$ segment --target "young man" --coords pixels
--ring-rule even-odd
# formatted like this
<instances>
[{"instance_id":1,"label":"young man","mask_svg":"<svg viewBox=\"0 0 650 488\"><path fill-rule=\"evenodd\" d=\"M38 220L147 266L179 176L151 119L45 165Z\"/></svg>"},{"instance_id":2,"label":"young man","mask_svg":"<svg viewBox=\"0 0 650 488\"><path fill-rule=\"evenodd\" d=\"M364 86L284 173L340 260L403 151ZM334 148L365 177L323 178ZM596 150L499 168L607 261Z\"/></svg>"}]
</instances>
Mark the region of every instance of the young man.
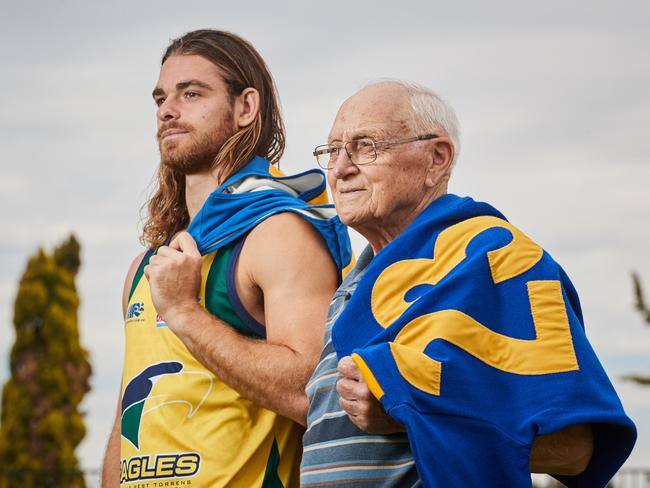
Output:
<instances>
[{"instance_id":1,"label":"young man","mask_svg":"<svg viewBox=\"0 0 650 488\"><path fill-rule=\"evenodd\" d=\"M171 42L163 57L159 80L152 94L157 107L158 138L161 157L157 190L150 201L143 237L150 250L134 259L124 285L126 353L118 411L105 458L103 486L140 486L153 480L207 487L297 486L301 430L307 406L303 390L321 349L326 309L350 255L348 236L331 208L307 204L323 200L324 176L313 171L294 177L273 177L269 163L277 162L284 149L284 133L274 84L264 61L248 42L227 32L200 29Z\"/></svg>"}]
</instances>

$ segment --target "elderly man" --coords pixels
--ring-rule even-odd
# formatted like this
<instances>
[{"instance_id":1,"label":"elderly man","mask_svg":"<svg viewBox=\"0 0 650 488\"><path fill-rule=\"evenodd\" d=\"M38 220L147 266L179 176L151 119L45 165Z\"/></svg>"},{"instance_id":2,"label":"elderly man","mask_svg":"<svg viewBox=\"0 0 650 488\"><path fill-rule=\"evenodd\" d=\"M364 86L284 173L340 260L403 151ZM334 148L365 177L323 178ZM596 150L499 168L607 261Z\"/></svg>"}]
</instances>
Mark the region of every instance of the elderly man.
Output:
<instances>
[{"instance_id":1,"label":"elderly man","mask_svg":"<svg viewBox=\"0 0 650 488\"><path fill-rule=\"evenodd\" d=\"M430 90L403 82L382 82L366 87L346 101L338 112L327 143L313 151L320 165L328 170L328 179L341 220L362 234L370 244L337 292L330 307L325 344L320 362L306 389L310 402L301 471L301 486L341 486L522 487L531 485L530 470L553 473L568 486L603 487L631 452L637 434L585 336L578 297L566 274L552 258L489 205L446 193L459 143L454 111Z\"/></svg>"}]
</instances>

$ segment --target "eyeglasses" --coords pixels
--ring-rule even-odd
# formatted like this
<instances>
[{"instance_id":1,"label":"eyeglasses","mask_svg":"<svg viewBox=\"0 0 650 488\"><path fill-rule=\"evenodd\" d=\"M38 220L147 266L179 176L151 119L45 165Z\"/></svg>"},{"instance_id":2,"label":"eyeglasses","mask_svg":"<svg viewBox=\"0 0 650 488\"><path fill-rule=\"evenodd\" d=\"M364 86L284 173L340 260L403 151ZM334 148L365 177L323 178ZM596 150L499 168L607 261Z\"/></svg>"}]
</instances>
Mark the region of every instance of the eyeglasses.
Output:
<instances>
[{"instance_id":1,"label":"eyeglasses","mask_svg":"<svg viewBox=\"0 0 650 488\"><path fill-rule=\"evenodd\" d=\"M434 134L426 134L417 136L390 141L375 141L369 138L362 138L340 143L320 145L314 149L313 154L316 158L319 166L324 169L331 169L334 165L342 149L344 149L352 163L356 165L366 165L374 162L377 158L377 148L380 148L424 140L434 139L440 137Z\"/></svg>"}]
</instances>

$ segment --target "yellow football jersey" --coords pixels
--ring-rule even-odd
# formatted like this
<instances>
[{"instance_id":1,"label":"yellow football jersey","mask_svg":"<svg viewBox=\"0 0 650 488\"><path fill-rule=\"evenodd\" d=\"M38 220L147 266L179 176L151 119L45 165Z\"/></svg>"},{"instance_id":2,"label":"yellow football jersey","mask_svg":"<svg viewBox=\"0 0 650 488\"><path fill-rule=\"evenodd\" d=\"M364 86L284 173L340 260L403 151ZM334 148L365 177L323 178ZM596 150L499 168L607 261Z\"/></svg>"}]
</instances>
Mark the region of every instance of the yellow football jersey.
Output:
<instances>
[{"instance_id":1,"label":"yellow football jersey","mask_svg":"<svg viewBox=\"0 0 650 488\"><path fill-rule=\"evenodd\" d=\"M298 487L302 428L292 421L253 403L222 382L193 357L185 346L157 315L151 299L148 279L139 273L128 306L125 326L126 350L122 385L120 486L135 488L147 488L175 486L216 487ZM216 271L223 275L227 259L215 259L215 255L229 250L220 250L203 257L202 283L200 301L206 306L206 285L208 294L215 292L211 288L225 286L223 279L208 281L208 276ZM208 309L216 315L222 316L219 310Z\"/></svg>"}]
</instances>

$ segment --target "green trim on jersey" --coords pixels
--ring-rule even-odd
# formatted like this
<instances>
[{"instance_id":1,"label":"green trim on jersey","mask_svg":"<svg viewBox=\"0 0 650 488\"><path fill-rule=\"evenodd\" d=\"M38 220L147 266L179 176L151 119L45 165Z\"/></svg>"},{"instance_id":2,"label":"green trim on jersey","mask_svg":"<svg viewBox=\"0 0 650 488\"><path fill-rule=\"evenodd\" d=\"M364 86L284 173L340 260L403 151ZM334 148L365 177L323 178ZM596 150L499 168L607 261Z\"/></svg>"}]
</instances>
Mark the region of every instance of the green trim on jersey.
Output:
<instances>
[{"instance_id":1,"label":"green trim on jersey","mask_svg":"<svg viewBox=\"0 0 650 488\"><path fill-rule=\"evenodd\" d=\"M216 251L217 253L211 266L206 282L206 291L205 295L206 307L211 313L227 323L240 333L250 337L260 338L260 336L249 327L238 315L228 295L227 278L228 280L228 267L234 249L240 241L238 240L233 243Z\"/></svg>"},{"instance_id":2,"label":"green trim on jersey","mask_svg":"<svg viewBox=\"0 0 650 488\"><path fill-rule=\"evenodd\" d=\"M229 245L216 251L216 255L209 271L206 283L205 304L208 311L222 320L231 326L241 334L251 337L259 338L261 336L249 327L238 315L228 295L227 281L228 275L228 266L234 249L240 241L238 240ZM129 302L138 284L144 273L144 267L148 264L151 257L156 254L157 250L148 249L143 257L132 282L129 297Z\"/></svg>"},{"instance_id":3,"label":"green trim on jersey","mask_svg":"<svg viewBox=\"0 0 650 488\"><path fill-rule=\"evenodd\" d=\"M153 250L149 248L144 255L137 269L131 284L130 293L129 291L128 301L130 301L135 290L144 272L144 268L149 262L151 256L155 254L158 250Z\"/></svg>"},{"instance_id":4,"label":"green trim on jersey","mask_svg":"<svg viewBox=\"0 0 650 488\"><path fill-rule=\"evenodd\" d=\"M278 474L277 470L280 463L280 455L276 439L274 439L271 448L268 459L263 482L261 488L284 488L281 480Z\"/></svg>"}]
</instances>

